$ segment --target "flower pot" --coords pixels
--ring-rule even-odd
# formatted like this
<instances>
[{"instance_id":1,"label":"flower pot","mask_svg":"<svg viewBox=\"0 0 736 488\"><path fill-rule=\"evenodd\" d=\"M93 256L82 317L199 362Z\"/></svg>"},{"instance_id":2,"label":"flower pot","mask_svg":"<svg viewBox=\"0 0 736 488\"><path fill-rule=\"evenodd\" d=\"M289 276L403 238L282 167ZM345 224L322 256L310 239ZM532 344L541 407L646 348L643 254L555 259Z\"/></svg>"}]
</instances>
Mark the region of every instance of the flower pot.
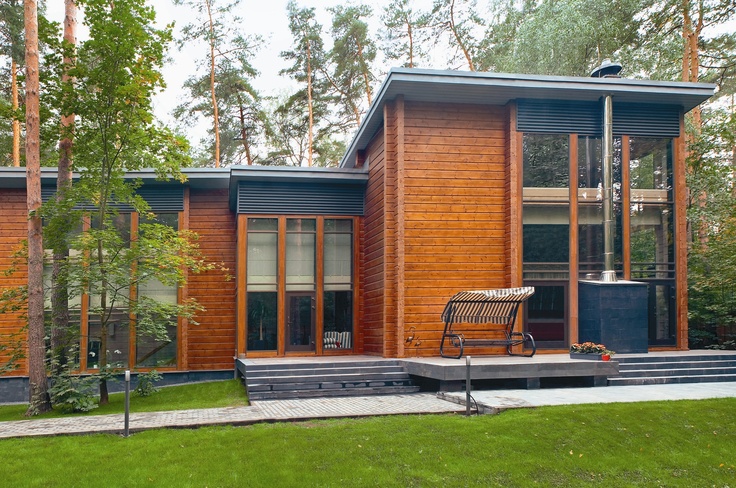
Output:
<instances>
[{"instance_id":1,"label":"flower pot","mask_svg":"<svg viewBox=\"0 0 736 488\"><path fill-rule=\"evenodd\" d=\"M604 361L609 361L611 357L609 354L602 354L601 356L601 360Z\"/></svg>"},{"instance_id":2,"label":"flower pot","mask_svg":"<svg viewBox=\"0 0 736 488\"><path fill-rule=\"evenodd\" d=\"M573 359L598 360L602 360L602 355L598 354L588 353L582 353L570 352L570 358ZM609 358L610 360L610 355Z\"/></svg>"}]
</instances>

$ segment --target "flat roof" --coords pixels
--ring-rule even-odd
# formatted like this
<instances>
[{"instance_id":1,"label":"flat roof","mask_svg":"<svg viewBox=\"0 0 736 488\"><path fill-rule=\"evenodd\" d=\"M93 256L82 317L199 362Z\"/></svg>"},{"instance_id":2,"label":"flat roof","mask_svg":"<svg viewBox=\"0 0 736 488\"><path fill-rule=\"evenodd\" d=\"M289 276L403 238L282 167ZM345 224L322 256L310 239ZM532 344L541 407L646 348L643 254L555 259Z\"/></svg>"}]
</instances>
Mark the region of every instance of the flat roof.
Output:
<instances>
[{"instance_id":1,"label":"flat roof","mask_svg":"<svg viewBox=\"0 0 736 488\"><path fill-rule=\"evenodd\" d=\"M606 95L612 95L616 101L681 106L686 113L715 94L715 84L655 81L620 78L602 78L526 75L486 72L393 68L386 77L341 162L339 167L354 167L357 151L365 149L382 125L384 104L402 94L407 101L437 102L467 104L502 105L517 99L533 99L595 101Z\"/></svg>"}]
</instances>

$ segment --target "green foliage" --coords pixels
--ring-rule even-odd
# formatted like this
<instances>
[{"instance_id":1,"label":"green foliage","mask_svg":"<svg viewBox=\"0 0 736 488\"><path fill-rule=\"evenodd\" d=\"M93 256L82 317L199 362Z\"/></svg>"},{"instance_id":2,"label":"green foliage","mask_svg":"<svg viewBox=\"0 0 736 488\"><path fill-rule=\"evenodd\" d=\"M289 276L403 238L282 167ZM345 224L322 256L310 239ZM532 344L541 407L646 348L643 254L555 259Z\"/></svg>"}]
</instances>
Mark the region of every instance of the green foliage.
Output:
<instances>
[{"instance_id":1,"label":"green foliage","mask_svg":"<svg viewBox=\"0 0 736 488\"><path fill-rule=\"evenodd\" d=\"M52 363L51 369L57 373L53 375L49 390L49 394L51 398L52 405L57 409L63 413L69 413L88 412L97 408L96 393L96 388L99 378L94 375L83 375L75 374L74 370L79 366L76 364L68 363L58 367Z\"/></svg>"},{"instance_id":2,"label":"green foliage","mask_svg":"<svg viewBox=\"0 0 736 488\"><path fill-rule=\"evenodd\" d=\"M330 88L337 103L337 123L343 131L350 127L357 129L363 114L372 99L372 86L375 82L372 67L377 51L375 43L370 35L367 22L373 12L367 4L358 6L338 6L328 9L333 14L332 27L333 47L329 53L330 73L326 73ZM338 162L341 154L337 158Z\"/></svg>"},{"instance_id":3,"label":"green foliage","mask_svg":"<svg viewBox=\"0 0 736 488\"><path fill-rule=\"evenodd\" d=\"M134 393L141 397L147 397L152 395L160 390L160 389L154 385L164 377L155 370L152 370L146 373L139 373L137 376L137 384Z\"/></svg>"},{"instance_id":4,"label":"green foliage","mask_svg":"<svg viewBox=\"0 0 736 488\"><path fill-rule=\"evenodd\" d=\"M428 32L427 27L428 18L426 13L414 8L411 0L392 0L385 7L381 16L383 27L379 34L379 38L381 42L381 48L388 61L393 65L397 62L403 67L416 68L426 63L429 47L427 41Z\"/></svg>"},{"instance_id":5,"label":"green foliage","mask_svg":"<svg viewBox=\"0 0 736 488\"><path fill-rule=\"evenodd\" d=\"M690 200L688 204L688 218L693 237L689 255L689 271L688 276L690 336L695 342L691 347L706 346L715 343L733 340L736 336L736 253L736 196L734 189L732 150L736 145L736 118L731 111L703 111L704 122L701 134L690 147L688 181Z\"/></svg>"}]
</instances>

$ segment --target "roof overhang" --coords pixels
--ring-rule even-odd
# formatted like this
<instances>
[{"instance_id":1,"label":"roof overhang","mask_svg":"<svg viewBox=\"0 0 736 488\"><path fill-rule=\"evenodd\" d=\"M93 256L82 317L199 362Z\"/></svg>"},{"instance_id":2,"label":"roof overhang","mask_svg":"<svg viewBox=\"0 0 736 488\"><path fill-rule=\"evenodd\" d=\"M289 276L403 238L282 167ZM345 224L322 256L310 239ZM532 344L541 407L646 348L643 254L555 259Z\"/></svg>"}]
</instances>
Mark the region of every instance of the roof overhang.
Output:
<instances>
[{"instance_id":1,"label":"roof overhang","mask_svg":"<svg viewBox=\"0 0 736 488\"><path fill-rule=\"evenodd\" d=\"M383 126L383 106L402 94L405 101L444 103L495 105L504 105L515 99L534 99L594 101L611 94L616 102L679 105L686 113L715 94L715 84L670 82L621 78L598 78L526 75L480 72L448 71L401 68L393 68L385 79L340 164L343 168L355 166L357 152L365 149L378 130Z\"/></svg>"}]
</instances>

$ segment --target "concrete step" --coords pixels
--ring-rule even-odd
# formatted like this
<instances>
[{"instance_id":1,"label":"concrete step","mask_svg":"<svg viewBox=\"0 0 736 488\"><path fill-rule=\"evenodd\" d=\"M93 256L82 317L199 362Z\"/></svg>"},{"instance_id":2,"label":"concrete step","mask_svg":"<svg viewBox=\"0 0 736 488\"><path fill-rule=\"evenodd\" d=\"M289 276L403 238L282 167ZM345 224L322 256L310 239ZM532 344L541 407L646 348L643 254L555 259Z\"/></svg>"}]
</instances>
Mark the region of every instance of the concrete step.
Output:
<instances>
[{"instance_id":1,"label":"concrete step","mask_svg":"<svg viewBox=\"0 0 736 488\"><path fill-rule=\"evenodd\" d=\"M326 390L324 389L315 390L287 391L254 392L248 396L251 401L257 401L283 399L308 398L333 397L342 396L364 396L405 394L416 393L420 391L419 387L413 386L397 386L393 387L388 387L374 388L370 387Z\"/></svg>"},{"instance_id":2,"label":"concrete step","mask_svg":"<svg viewBox=\"0 0 736 488\"><path fill-rule=\"evenodd\" d=\"M404 368L398 365L384 366L370 366L354 365L346 367L301 367L301 364L299 368L283 369L255 369L247 368L246 375L249 378L275 378L279 376L323 376L348 372L351 374L364 374L368 375L377 374L385 374L404 373Z\"/></svg>"},{"instance_id":3,"label":"concrete step","mask_svg":"<svg viewBox=\"0 0 736 488\"><path fill-rule=\"evenodd\" d=\"M314 363L304 362L290 362L247 365L245 369L245 375L248 394L251 400L295 398L329 396L374 395L417 392L419 388L414 386L410 377L398 361L375 360L347 361L334 361Z\"/></svg>"},{"instance_id":4,"label":"concrete step","mask_svg":"<svg viewBox=\"0 0 736 488\"><path fill-rule=\"evenodd\" d=\"M684 360L682 361L656 362L639 362L619 363L619 371L648 370L674 369L703 368L736 368L736 360L719 360L697 361Z\"/></svg>"},{"instance_id":5,"label":"concrete step","mask_svg":"<svg viewBox=\"0 0 736 488\"><path fill-rule=\"evenodd\" d=\"M297 381L289 383L256 383L248 385L249 391L286 391L290 390L294 391L307 390L324 390L360 388L375 388L399 386L413 386L410 378L393 380L387 379L376 379L371 381L349 380L335 380L331 382L301 382Z\"/></svg>"},{"instance_id":6,"label":"concrete step","mask_svg":"<svg viewBox=\"0 0 736 488\"><path fill-rule=\"evenodd\" d=\"M642 355L617 355L613 358L622 364L635 362L644 363L657 363L678 362L687 361L692 362L709 361L736 360L736 352L724 352L722 353L705 354L683 355L660 356Z\"/></svg>"},{"instance_id":7,"label":"concrete step","mask_svg":"<svg viewBox=\"0 0 736 488\"><path fill-rule=\"evenodd\" d=\"M705 367L683 368L655 369L644 369L620 370L618 377L626 378L641 377L676 376L720 375L724 375L732 374L736 375L736 366L731 367Z\"/></svg>"},{"instance_id":8,"label":"concrete step","mask_svg":"<svg viewBox=\"0 0 736 488\"><path fill-rule=\"evenodd\" d=\"M714 375L702 375L680 376L664 376L646 377L624 378L609 378L608 381L609 386L640 385L673 384L685 383L726 382L731 382L736 381L736 374L718 374Z\"/></svg>"},{"instance_id":9,"label":"concrete step","mask_svg":"<svg viewBox=\"0 0 736 488\"><path fill-rule=\"evenodd\" d=\"M272 371L302 369L328 369L332 368L347 369L360 367L364 368L369 367L382 367L397 366L401 367L400 361L383 359L369 360L343 361L330 361L314 363L310 363L307 358L302 362L292 362L288 361L263 364L246 364L247 371Z\"/></svg>"},{"instance_id":10,"label":"concrete step","mask_svg":"<svg viewBox=\"0 0 736 488\"><path fill-rule=\"evenodd\" d=\"M334 370L327 374L317 375L303 375L299 374L289 375L268 376L248 377L248 385L255 384L307 383L332 383L337 381L350 382L361 382L385 380L409 380L408 374L402 371L396 372L387 372L383 373L379 372L369 373L347 373Z\"/></svg>"}]
</instances>

